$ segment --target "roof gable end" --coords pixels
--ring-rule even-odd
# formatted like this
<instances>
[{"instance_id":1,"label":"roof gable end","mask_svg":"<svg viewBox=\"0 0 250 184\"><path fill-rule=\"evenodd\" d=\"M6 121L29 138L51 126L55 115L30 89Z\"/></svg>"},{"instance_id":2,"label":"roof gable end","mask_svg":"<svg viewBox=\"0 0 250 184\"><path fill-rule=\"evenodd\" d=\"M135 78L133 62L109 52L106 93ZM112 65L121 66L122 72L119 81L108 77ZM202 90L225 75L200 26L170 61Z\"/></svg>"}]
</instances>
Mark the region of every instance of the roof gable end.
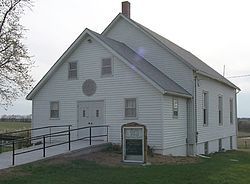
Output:
<instances>
[{"instance_id":1,"label":"roof gable end","mask_svg":"<svg viewBox=\"0 0 250 184\"><path fill-rule=\"evenodd\" d=\"M191 69L196 72L200 74L204 75L219 82L223 83L235 89L241 90L239 88L212 68L198 58L190 52L186 50L172 42L160 35L142 25L129 18L125 16L121 13L119 13L113 20L105 29L101 34L106 35L112 28L115 24L121 18L125 20L140 30L153 40L164 48L181 61Z\"/></svg>"},{"instance_id":2,"label":"roof gable end","mask_svg":"<svg viewBox=\"0 0 250 184\"><path fill-rule=\"evenodd\" d=\"M88 36L92 37L100 43L113 54L117 57L123 61L132 69L138 73L155 87L162 93L165 94L165 93L182 96L187 97L191 97L191 95L181 87L162 73L152 66L149 66L149 64L143 57L139 59L148 67L144 67L149 71L144 72L140 65L134 66L129 59L126 55L127 54L133 55L134 58L139 56L124 44L111 39L105 37L86 28L71 45L56 62L32 90L27 96L26 99L31 100L36 93L43 87L53 74L63 63L68 56L73 52L75 48L79 45L80 41ZM156 76L163 76L159 79L154 76L149 73L153 71L158 74ZM122 48L123 52L119 52L119 48ZM127 52L124 56L124 51L125 49ZM159 80L161 79L165 79L163 81Z\"/></svg>"}]
</instances>

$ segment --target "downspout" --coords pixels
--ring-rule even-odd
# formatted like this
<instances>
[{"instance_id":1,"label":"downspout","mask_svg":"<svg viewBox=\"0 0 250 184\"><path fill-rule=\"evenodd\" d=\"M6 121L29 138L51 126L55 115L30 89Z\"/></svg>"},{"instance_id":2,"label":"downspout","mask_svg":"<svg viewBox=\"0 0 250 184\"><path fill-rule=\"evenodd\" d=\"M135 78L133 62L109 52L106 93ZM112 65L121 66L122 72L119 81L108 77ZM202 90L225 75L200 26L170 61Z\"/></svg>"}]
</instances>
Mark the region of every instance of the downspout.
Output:
<instances>
[{"instance_id":1,"label":"downspout","mask_svg":"<svg viewBox=\"0 0 250 184\"><path fill-rule=\"evenodd\" d=\"M194 131L195 141L194 146L195 148L194 155L198 154L197 153L197 145L198 139L197 124L197 76L195 73L194 80Z\"/></svg>"}]
</instances>

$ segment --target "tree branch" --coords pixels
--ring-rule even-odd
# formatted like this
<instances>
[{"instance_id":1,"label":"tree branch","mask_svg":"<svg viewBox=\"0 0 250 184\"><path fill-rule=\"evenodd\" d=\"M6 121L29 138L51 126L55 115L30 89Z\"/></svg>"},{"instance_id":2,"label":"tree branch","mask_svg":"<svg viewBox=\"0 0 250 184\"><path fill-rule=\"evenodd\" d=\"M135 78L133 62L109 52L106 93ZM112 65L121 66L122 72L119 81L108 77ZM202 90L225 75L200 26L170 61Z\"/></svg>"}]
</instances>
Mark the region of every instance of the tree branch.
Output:
<instances>
[{"instance_id":1,"label":"tree branch","mask_svg":"<svg viewBox=\"0 0 250 184\"><path fill-rule=\"evenodd\" d=\"M16 5L22 1L23 0L20 0L16 1L13 5L11 0L11 5L7 11L5 13L2 21L0 25L0 34L2 32L3 26L9 13L11 12Z\"/></svg>"}]
</instances>

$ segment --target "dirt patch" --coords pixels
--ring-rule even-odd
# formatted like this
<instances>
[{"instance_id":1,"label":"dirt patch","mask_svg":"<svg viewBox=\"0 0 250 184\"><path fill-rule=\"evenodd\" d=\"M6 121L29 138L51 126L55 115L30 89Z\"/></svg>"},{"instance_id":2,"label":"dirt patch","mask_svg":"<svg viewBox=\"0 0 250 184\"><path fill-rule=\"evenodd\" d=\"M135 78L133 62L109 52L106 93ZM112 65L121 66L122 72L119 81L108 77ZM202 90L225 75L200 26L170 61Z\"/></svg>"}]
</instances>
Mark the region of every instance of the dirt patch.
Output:
<instances>
[{"instance_id":1,"label":"dirt patch","mask_svg":"<svg viewBox=\"0 0 250 184\"><path fill-rule=\"evenodd\" d=\"M124 164L122 161L122 154L118 152L108 151L99 151L101 152L89 153L91 154L80 155L72 157L71 155L65 155L57 157L58 158L49 159L46 161L46 165L64 164L68 164L70 161L75 160L83 160L92 161L96 163L101 165L116 166L128 166L128 164ZM201 160L197 157L188 157L166 156L158 154L154 154L153 156L148 156L148 160L147 162L153 165L176 164L186 164L197 163Z\"/></svg>"},{"instance_id":2,"label":"dirt patch","mask_svg":"<svg viewBox=\"0 0 250 184\"><path fill-rule=\"evenodd\" d=\"M122 156L120 153L105 151L101 151L103 152L98 152L80 156L77 158L73 158L83 160L93 161L98 164L112 166L120 166L125 164L122 161ZM157 154L154 154L154 156L149 156L148 159L148 163L155 165L172 164L184 164L197 163L199 162L199 158L197 157L183 157L165 156Z\"/></svg>"},{"instance_id":3,"label":"dirt patch","mask_svg":"<svg viewBox=\"0 0 250 184\"><path fill-rule=\"evenodd\" d=\"M32 174L29 172L21 170L23 169L15 168L7 168L9 169L4 169L0 171L0 181L3 175L4 176L11 177L18 176L29 176Z\"/></svg>"}]
</instances>

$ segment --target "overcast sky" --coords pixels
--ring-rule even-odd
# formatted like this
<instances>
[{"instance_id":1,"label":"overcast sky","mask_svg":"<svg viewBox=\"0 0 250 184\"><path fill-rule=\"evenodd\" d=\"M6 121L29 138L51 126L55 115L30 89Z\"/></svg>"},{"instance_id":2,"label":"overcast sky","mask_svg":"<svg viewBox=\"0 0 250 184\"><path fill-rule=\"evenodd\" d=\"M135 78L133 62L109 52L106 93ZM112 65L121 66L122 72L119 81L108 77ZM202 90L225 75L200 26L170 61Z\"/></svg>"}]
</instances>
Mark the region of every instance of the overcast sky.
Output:
<instances>
[{"instance_id":1,"label":"overcast sky","mask_svg":"<svg viewBox=\"0 0 250 184\"><path fill-rule=\"evenodd\" d=\"M250 75L250 1L246 0L209 0L205 1L197 0L139 0L130 0L131 6L131 18L165 37L194 54L209 65L222 74L224 64L226 69L226 76ZM22 23L29 30L25 33L26 38L25 42L33 58L36 62L32 72L37 83L54 63L86 27L95 31L101 33L105 28L121 10L121 0L34 0L34 6L31 11L27 10L25 15L22 18ZM243 90L238 95L238 117L250 117L250 77L230 78L230 80ZM22 97L18 100L6 111L0 107L0 115L7 114L31 114L31 102Z\"/></svg>"}]
</instances>

